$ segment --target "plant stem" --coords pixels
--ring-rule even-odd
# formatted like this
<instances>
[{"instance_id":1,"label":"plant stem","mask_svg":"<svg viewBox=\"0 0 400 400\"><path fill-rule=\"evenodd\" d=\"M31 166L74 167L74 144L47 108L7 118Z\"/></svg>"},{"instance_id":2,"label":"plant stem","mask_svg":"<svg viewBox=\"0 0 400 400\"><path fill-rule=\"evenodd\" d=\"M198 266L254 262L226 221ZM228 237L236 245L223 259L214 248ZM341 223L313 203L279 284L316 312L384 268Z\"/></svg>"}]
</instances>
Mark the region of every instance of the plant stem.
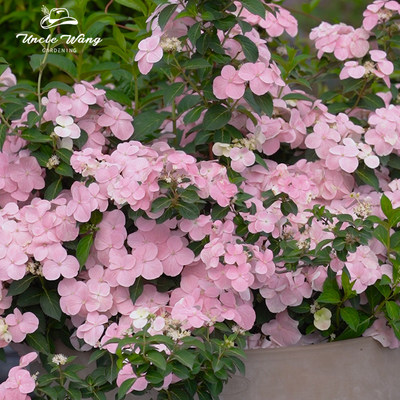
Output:
<instances>
[{"instance_id":1,"label":"plant stem","mask_svg":"<svg viewBox=\"0 0 400 400\"><path fill-rule=\"evenodd\" d=\"M39 125L41 118L42 114L41 93L41 84L42 80L43 72L45 68L49 52L51 42L49 39L49 41L46 48L45 54L39 66L39 71L37 88L38 104L38 109L40 118L39 121ZM51 37L52 33L51 35L50 33L50 39Z\"/></svg>"}]
</instances>

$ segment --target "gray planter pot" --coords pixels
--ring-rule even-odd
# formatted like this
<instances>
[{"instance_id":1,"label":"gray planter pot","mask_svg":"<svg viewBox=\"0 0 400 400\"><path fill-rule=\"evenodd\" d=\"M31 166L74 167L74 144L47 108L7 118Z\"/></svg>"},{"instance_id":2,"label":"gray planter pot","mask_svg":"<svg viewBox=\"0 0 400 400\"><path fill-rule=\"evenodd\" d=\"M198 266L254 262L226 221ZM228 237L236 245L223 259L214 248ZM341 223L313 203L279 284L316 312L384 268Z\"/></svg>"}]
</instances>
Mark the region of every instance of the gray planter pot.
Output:
<instances>
[{"instance_id":1,"label":"gray planter pot","mask_svg":"<svg viewBox=\"0 0 400 400\"><path fill-rule=\"evenodd\" d=\"M359 338L340 342L272 349L247 350L246 371L246 376L234 376L225 389L222 396L222 400L312 400L316 399L333 400L400 400L400 382L398 378L398 372L400 368L400 349L392 350L382 347L378 342L371 338Z\"/></svg>"}]
</instances>

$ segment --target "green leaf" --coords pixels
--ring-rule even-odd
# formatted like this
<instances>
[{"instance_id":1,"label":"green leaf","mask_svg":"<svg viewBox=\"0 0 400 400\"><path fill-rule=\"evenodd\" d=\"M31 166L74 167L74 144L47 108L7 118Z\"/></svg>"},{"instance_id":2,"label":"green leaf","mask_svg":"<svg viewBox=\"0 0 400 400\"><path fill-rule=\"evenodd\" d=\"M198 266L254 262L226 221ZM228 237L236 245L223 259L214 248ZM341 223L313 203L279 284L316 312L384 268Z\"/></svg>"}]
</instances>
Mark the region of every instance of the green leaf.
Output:
<instances>
[{"instance_id":1,"label":"green leaf","mask_svg":"<svg viewBox=\"0 0 400 400\"><path fill-rule=\"evenodd\" d=\"M56 54L48 54L47 58L46 63L54 66L65 72L73 78L77 75L77 70L75 65L73 61L64 56ZM30 64L33 70L34 71L38 70L42 61L44 57L44 54L35 54L30 57Z\"/></svg>"},{"instance_id":2,"label":"green leaf","mask_svg":"<svg viewBox=\"0 0 400 400\"><path fill-rule=\"evenodd\" d=\"M69 92L71 92L70 93L74 91L72 87L63 82L55 81L54 81L45 85L42 90L42 93L44 93L54 88L62 91Z\"/></svg>"},{"instance_id":3,"label":"green leaf","mask_svg":"<svg viewBox=\"0 0 400 400\"><path fill-rule=\"evenodd\" d=\"M178 114L179 113L183 113L183 112L188 110L197 104L201 101L201 97L197 95L187 95L180 101L177 107Z\"/></svg>"},{"instance_id":4,"label":"green leaf","mask_svg":"<svg viewBox=\"0 0 400 400\"><path fill-rule=\"evenodd\" d=\"M323 287L323 291L319 297L318 297L317 301L323 303L336 304L340 303L341 299L340 292L337 283L334 279L329 279L329 278L325 280Z\"/></svg>"},{"instance_id":5,"label":"green leaf","mask_svg":"<svg viewBox=\"0 0 400 400\"><path fill-rule=\"evenodd\" d=\"M266 15L266 10L264 4L259 0L241 0L241 2L246 9L251 13L259 16L263 18L264 19Z\"/></svg>"},{"instance_id":6,"label":"green leaf","mask_svg":"<svg viewBox=\"0 0 400 400\"><path fill-rule=\"evenodd\" d=\"M284 216L286 216L290 214L297 215L298 211L298 207L297 206L292 200L288 200L281 203L281 210Z\"/></svg>"},{"instance_id":7,"label":"green leaf","mask_svg":"<svg viewBox=\"0 0 400 400\"><path fill-rule=\"evenodd\" d=\"M185 115L183 119L186 124L188 124L198 121L206 107L202 106L204 105L200 105L198 106L197 106L191 110Z\"/></svg>"},{"instance_id":8,"label":"green leaf","mask_svg":"<svg viewBox=\"0 0 400 400\"><path fill-rule=\"evenodd\" d=\"M36 279L36 275L27 275L20 280L14 281L10 284L7 294L9 296L15 296L23 293L28 289L32 282Z\"/></svg>"},{"instance_id":9,"label":"green leaf","mask_svg":"<svg viewBox=\"0 0 400 400\"><path fill-rule=\"evenodd\" d=\"M55 170L56 173L62 176L67 176L72 178L74 173L73 169L67 164L62 162L62 163L59 164Z\"/></svg>"},{"instance_id":10,"label":"green leaf","mask_svg":"<svg viewBox=\"0 0 400 400\"><path fill-rule=\"evenodd\" d=\"M259 96L253 94L254 99L257 104L260 108L262 112L271 117L273 113L273 103L271 95L267 92L265 95Z\"/></svg>"},{"instance_id":11,"label":"green leaf","mask_svg":"<svg viewBox=\"0 0 400 400\"><path fill-rule=\"evenodd\" d=\"M197 22L189 28L188 33L188 37L192 44L195 45L198 39L200 38L201 34L201 23L199 22Z\"/></svg>"},{"instance_id":12,"label":"green leaf","mask_svg":"<svg viewBox=\"0 0 400 400\"><path fill-rule=\"evenodd\" d=\"M373 234L375 238L376 238L386 247L388 246L390 242L390 238L388 230L384 227L380 225L373 230Z\"/></svg>"},{"instance_id":13,"label":"green leaf","mask_svg":"<svg viewBox=\"0 0 400 400\"><path fill-rule=\"evenodd\" d=\"M160 25L161 30L163 30L165 26L168 22L175 11L178 5L176 4L172 4L170 5L169 5L164 8L163 9L159 15L158 22L159 27Z\"/></svg>"},{"instance_id":14,"label":"green leaf","mask_svg":"<svg viewBox=\"0 0 400 400\"><path fill-rule=\"evenodd\" d=\"M115 24L113 27L113 36L116 41L117 42L119 47L123 50L126 51L126 41L124 36L120 30Z\"/></svg>"},{"instance_id":15,"label":"green leaf","mask_svg":"<svg viewBox=\"0 0 400 400\"><path fill-rule=\"evenodd\" d=\"M162 112L158 113L155 111L145 111L147 112L142 112L136 116L133 123L135 130L133 136L135 140L141 141L150 135L154 135L156 130L159 129L160 125L164 122L167 117L171 117L169 112Z\"/></svg>"},{"instance_id":16,"label":"green leaf","mask_svg":"<svg viewBox=\"0 0 400 400\"><path fill-rule=\"evenodd\" d=\"M81 267L85 264L89 255L90 250L93 243L93 234L89 234L81 239L78 244L77 246L76 253L76 258L77 258L79 262Z\"/></svg>"},{"instance_id":17,"label":"green leaf","mask_svg":"<svg viewBox=\"0 0 400 400\"><path fill-rule=\"evenodd\" d=\"M374 111L379 108L384 108L385 106L383 99L375 94L367 94L369 95L364 95L358 105L358 107Z\"/></svg>"},{"instance_id":18,"label":"green leaf","mask_svg":"<svg viewBox=\"0 0 400 400\"><path fill-rule=\"evenodd\" d=\"M217 204L215 206L214 204L211 214L212 218L214 221L217 220L221 220L227 215L230 210L229 207L222 207Z\"/></svg>"},{"instance_id":19,"label":"green leaf","mask_svg":"<svg viewBox=\"0 0 400 400\"><path fill-rule=\"evenodd\" d=\"M56 291L49 291L47 290L41 295L40 300L40 305L44 313L45 314L50 317L56 319L54 320L60 321L62 313L59 303L59 297Z\"/></svg>"},{"instance_id":20,"label":"green leaf","mask_svg":"<svg viewBox=\"0 0 400 400\"><path fill-rule=\"evenodd\" d=\"M49 135L44 135L36 128L30 128L22 132L22 138L33 143L45 143L52 142L52 140Z\"/></svg>"},{"instance_id":21,"label":"green leaf","mask_svg":"<svg viewBox=\"0 0 400 400\"><path fill-rule=\"evenodd\" d=\"M394 249L400 252L400 231L396 231L390 238L390 245L391 249Z\"/></svg>"},{"instance_id":22,"label":"green leaf","mask_svg":"<svg viewBox=\"0 0 400 400\"><path fill-rule=\"evenodd\" d=\"M145 15L147 15L147 8L143 1L139 0L115 0L116 2L124 6L141 12Z\"/></svg>"},{"instance_id":23,"label":"green leaf","mask_svg":"<svg viewBox=\"0 0 400 400\"><path fill-rule=\"evenodd\" d=\"M396 321L400 320L400 307L396 302L392 301L387 301L385 305L387 314L388 316L391 320Z\"/></svg>"},{"instance_id":24,"label":"green leaf","mask_svg":"<svg viewBox=\"0 0 400 400\"><path fill-rule=\"evenodd\" d=\"M44 198L49 201L50 201L57 197L60 192L61 192L62 188L62 181L61 179L57 179L57 180L52 182L46 189L44 194Z\"/></svg>"},{"instance_id":25,"label":"green leaf","mask_svg":"<svg viewBox=\"0 0 400 400\"><path fill-rule=\"evenodd\" d=\"M187 350L179 350L173 353L171 358L178 360L181 364L182 364L190 369L192 369L194 364L196 360L196 355L191 352Z\"/></svg>"},{"instance_id":26,"label":"green leaf","mask_svg":"<svg viewBox=\"0 0 400 400\"><path fill-rule=\"evenodd\" d=\"M133 285L129 288L130 297L133 303L134 305L136 301L140 296L143 292L144 287L143 280L143 279L140 275L135 281Z\"/></svg>"},{"instance_id":27,"label":"green leaf","mask_svg":"<svg viewBox=\"0 0 400 400\"><path fill-rule=\"evenodd\" d=\"M27 344L34 349L44 354L50 354L50 347L44 335L38 332L33 332L35 333L29 334L27 335L26 340Z\"/></svg>"},{"instance_id":28,"label":"green leaf","mask_svg":"<svg viewBox=\"0 0 400 400\"><path fill-rule=\"evenodd\" d=\"M5 124L1 124L3 125L0 125L0 152L2 152L3 146L6 139L7 133L7 126Z\"/></svg>"},{"instance_id":29,"label":"green leaf","mask_svg":"<svg viewBox=\"0 0 400 400\"><path fill-rule=\"evenodd\" d=\"M70 159L72 155L72 151L68 149L65 148L61 148L56 150L56 155L63 161L68 164L70 164Z\"/></svg>"},{"instance_id":30,"label":"green leaf","mask_svg":"<svg viewBox=\"0 0 400 400\"><path fill-rule=\"evenodd\" d=\"M385 216L389 219L390 219L393 212L393 208L390 200L383 194L380 201L381 208Z\"/></svg>"},{"instance_id":31,"label":"green leaf","mask_svg":"<svg viewBox=\"0 0 400 400\"><path fill-rule=\"evenodd\" d=\"M206 59L198 57L195 57L187 61L183 64L183 67L188 70L195 70L199 69L212 68L212 66Z\"/></svg>"},{"instance_id":32,"label":"green leaf","mask_svg":"<svg viewBox=\"0 0 400 400\"><path fill-rule=\"evenodd\" d=\"M158 368L164 371L166 368L167 364L165 359L163 355L159 352L155 350L153 351L149 351L146 355L147 358Z\"/></svg>"},{"instance_id":33,"label":"green leaf","mask_svg":"<svg viewBox=\"0 0 400 400\"><path fill-rule=\"evenodd\" d=\"M374 170L369 168L364 165L360 165L356 171L355 173L358 178L365 184L372 186L375 190L379 191L379 181L375 174Z\"/></svg>"},{"instance_id":34,"label":"green leaf","mask_svg":"<svg viewBox=\"0 0 400 400\"><path fill-rule=\"evenodd\" d=\"M341 317L353 331L356 331L360 321L358 313L354 308L349 307L345 307L345 308L340 309L340 313Z\"/></svg>"},{"instance_id":35,"label":"green leaf","mask_svg":"<svg viewBox=\"0 0 400 400\"><path fill-rule=\"evenodd\" d=\"M195 204L187 203L183 201L182 201L178 203L177 209L178 211L181 216L186 219L193 220L199 217L200 213L198 208Z\"/></svg>"},{"instance_id":36,"label":"green leaf","mask_svg":"<svg viewBox=\"0 0 400 400\"><path fill-rule=\"evenodd\" d=\"M165 209L166 208L170 207L172 203L172 199L167 197L159 197L152 202L151 212L157 213L158 212Z\"/></svg>"},{"instance_id":37,"label":"green leaf","mask_svg":"<svg viewBox=\"0 0 400 400\"><path fill-rule=\"evenodd\" d=\"M173 83L169 86L162 90L163 95L165 104L168 105L172 103L175 99L176 97L180 96L183 92L185 88L185 83L179 82L175 82L177 83Z\"/></svg>"},{"instance_id":38,"label":"green leaf","mask_svg":"<svg viewBox=\"0 0 400 400\"><path fill-rule=\"evenodd\" d=\"M313 102L315 101L311 99L305 95L300 93L292 93L285 95L282 99L286 101L287 100L301 100L306 101Z\"/></svg>"},{"instance_id":39,"label":"green leaf","mask_svg":"<svg viewBox=\"0 0 400 400\"><path fill-rule=\"evenodd\" d=\"M258 49L256 45L247 37L243 35L236 35L233 39L240 43L247 61L253 63L257 62L259 55Z\"/></svg>"},{"instance_id":40,"label":"green leaf","mask_svg":"<svg viewBox=\"0 0 400 400\"><path fill-rule=\"evenodd\" d=\"M221 105L216 104L209 109L204 116L203 127L206 130L217 130L222 128L230 121L231 117L231 111Z\"/></svg>"},{"instance_id":41,"label":"green leaf","mask_svg":"<svg viewBox=\"0 0 400 400\"><path fill-rule=\"evenodd\" d=\"M107 354L107 351L105 350L95 350L95 351L91 353L88 363L89 364L90 364L97 360L106 354Z\"/></svg>"},{"instance_id":42,"label":"green leaf","mask_svg":"<svg viewBox=\"0 0 400 400\"><path fill-rule=\"evenodd\" d=\"M185 189L179 196L181 200L187 203L194 203L198 201L199 199L199 197L196 190L192 188L188 187L190 188Z\"/></svg>"},{"instance_id":43,"label":"green leaf","mask_svg":"<svg viewBox=\"0 0 400 400\"><path fill-rule=\"evenodd\" d=\"M125 396L129 390L136 380L136 378L129 378L122 383L118 390L118 400L120 400L124 399Z\"/></svg>"}]
</instances>

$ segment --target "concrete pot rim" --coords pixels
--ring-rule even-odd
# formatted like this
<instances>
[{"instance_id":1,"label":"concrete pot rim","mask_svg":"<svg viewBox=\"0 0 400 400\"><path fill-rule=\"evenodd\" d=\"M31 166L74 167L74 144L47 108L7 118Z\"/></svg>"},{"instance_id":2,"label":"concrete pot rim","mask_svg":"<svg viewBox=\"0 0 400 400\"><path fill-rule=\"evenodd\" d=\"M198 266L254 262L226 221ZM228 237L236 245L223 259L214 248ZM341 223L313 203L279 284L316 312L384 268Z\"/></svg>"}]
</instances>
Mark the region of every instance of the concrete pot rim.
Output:
<instances>
[{"instance_id":1,"label":"concrete pot rim","mask_svg":"<svg viewBox=\"0 0 400 400\"><path fill-rule=\"evenodd\" d=\"M358 347L373 346L381 348L384 351L391 351L400 350L400 349L391 349L384 347L376 340L371 337L360 337L358 338L348 339L339 341L331 342L324 342L315 344L299 345L283 347L271 348L265 348L251 349L245 350L245 353L250 355L253 354L258 354L262 353L266 355L271 354L291 352L305 352L323 350L327 349L332 350L336 348L349 347Z\"/></svg>"}]
</instances>

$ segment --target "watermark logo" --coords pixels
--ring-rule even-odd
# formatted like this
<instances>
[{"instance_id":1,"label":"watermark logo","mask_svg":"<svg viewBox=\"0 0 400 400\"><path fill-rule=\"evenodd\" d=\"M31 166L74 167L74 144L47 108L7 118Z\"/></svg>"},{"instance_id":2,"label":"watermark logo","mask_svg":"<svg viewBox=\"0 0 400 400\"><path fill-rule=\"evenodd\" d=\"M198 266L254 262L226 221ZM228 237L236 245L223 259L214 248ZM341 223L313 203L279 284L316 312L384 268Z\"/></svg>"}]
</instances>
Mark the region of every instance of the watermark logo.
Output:
<instances>
[{"instance_id":1,"label":"watermark logo","mask_svg":"<svg viewBox=\"0 0 400 400\"><path fill-rule=\"evenodd\" d=\"M69 11L65 8L53 8L50 12L46 6L42 6L41 10L44 14L44 16L40 22L40 26L44 29L48 29L62 25L77 25L78 21L74 18L69 16Z\"/></svg>"},{"instance_id":2,"label":"watermark logo","mask_svg":"<svg viewBox=\"0 0 400 400\"><path fill-rule=\"evenodd\" d=\"M87 37L82 33L76 36L68 34L60 34L56 36L52 36L52 34L47 35L47 37L39 37L41 36L25 33L20 33L16 34L17 38L22 38L22 43L30 45L33 44L49 45L47 47L43 47L42 52L62 53L69 52L76 52L76 47L70 48L65 45L88 44L92 46L96 46L103 40L99 37ZM50 10L45 6L43 4L41 9L44 15L40 22L41 29L50 29L62 25L78 25L77 19L69 15L69 11L65 8L53 8ZM63 44L63 48L56 46Z\"/></svg>"}]
</instances>

